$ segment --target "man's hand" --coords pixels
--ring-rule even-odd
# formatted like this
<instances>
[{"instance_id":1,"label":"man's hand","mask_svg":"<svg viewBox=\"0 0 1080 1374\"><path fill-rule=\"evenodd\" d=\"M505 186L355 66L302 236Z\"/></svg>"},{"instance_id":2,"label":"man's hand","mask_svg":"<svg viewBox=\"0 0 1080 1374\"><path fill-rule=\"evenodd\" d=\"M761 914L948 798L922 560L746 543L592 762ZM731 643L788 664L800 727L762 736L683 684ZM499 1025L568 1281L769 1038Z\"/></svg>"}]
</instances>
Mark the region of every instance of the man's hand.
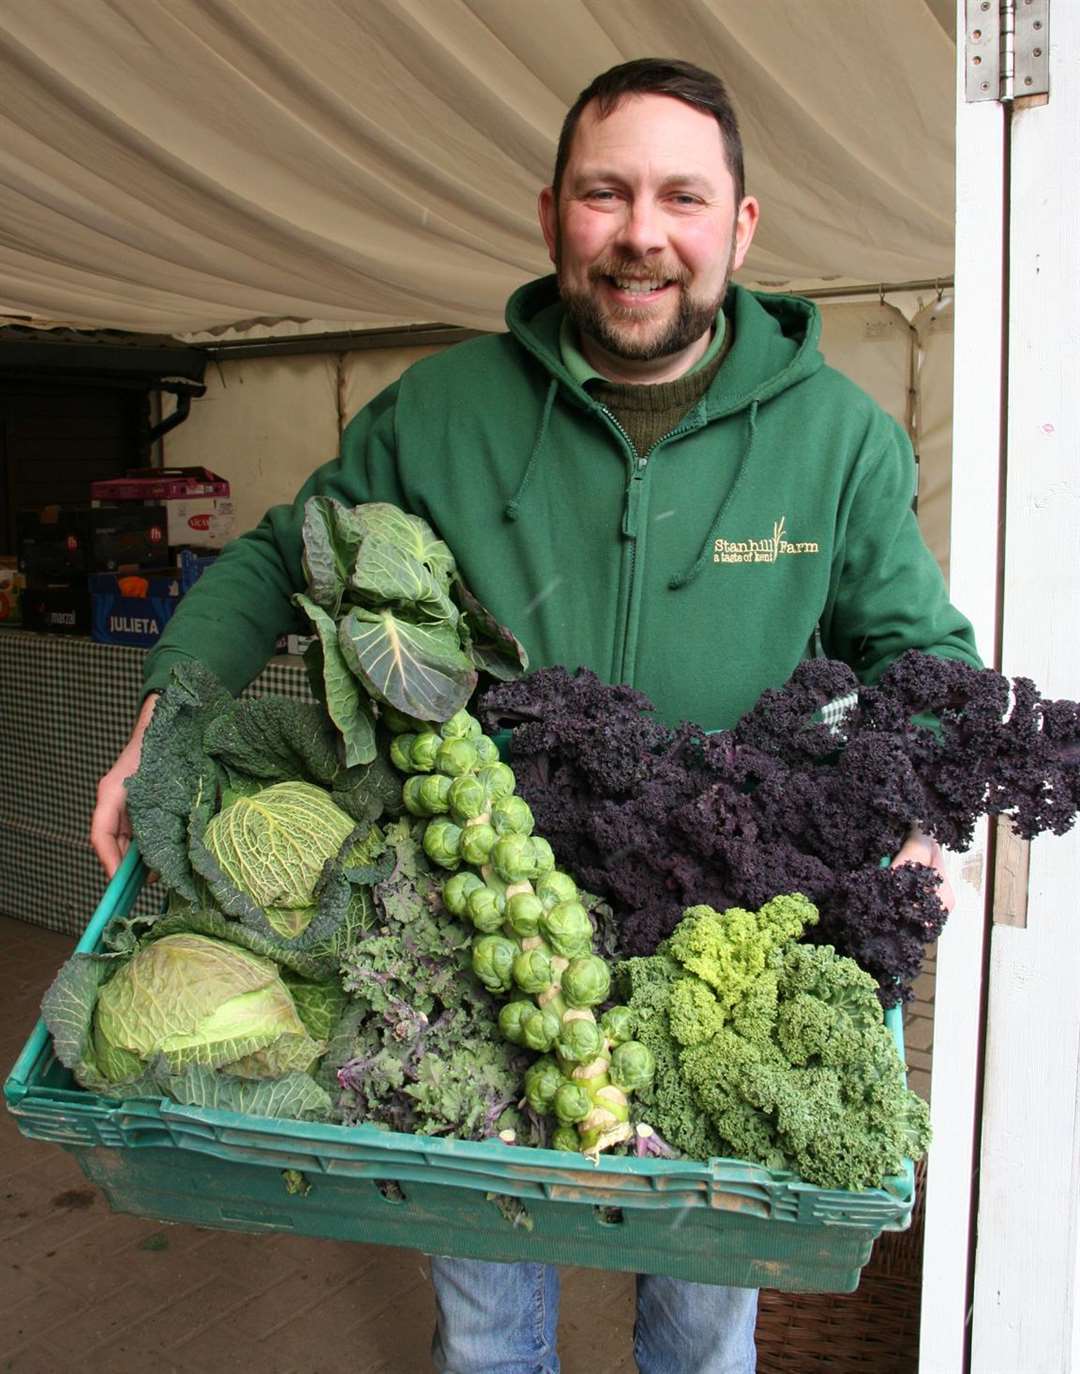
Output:
<instances>
[{"instance_id":1,"label":"man's hand","mask_svg":"<svg viewBox=\"0 0 1080 1374\"><path fill-rule=\"evenodd\" d=\"M90 833L91 845L110 880L119 866L130 844L131 829L127 811L125 781L138 770L143 736L157 703L158 693L148 695L143 704L129 740L114 764L99 782Z\"/></svg>"},{"instance_id":2,"label":"man's hand","mask_svg":"<svg viewBox=\"0 0 1080 1374\"><path fill-rule=\"evenodd\" d=\"M891 863L891 867L895 868L903 864L912 863L922 864L935 870L942 878L937 894L946 911L951 913L955 905L955 894L945 871L942 852L939 844L931 837L927 835L917 826L913 826L903 844Z\"/></svg>"}]
</instances>

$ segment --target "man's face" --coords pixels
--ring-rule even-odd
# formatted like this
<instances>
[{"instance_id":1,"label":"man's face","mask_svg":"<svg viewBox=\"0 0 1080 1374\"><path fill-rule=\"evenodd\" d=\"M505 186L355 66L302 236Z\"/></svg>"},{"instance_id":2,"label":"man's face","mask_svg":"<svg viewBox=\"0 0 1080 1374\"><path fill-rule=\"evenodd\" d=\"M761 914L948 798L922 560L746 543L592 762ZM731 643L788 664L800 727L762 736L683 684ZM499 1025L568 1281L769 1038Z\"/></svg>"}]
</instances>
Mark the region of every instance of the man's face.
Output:
<instances>
[{"instance_id":1,"label":"man's face","mask_svg":"<svg viewBox=\"0 0 1080 1374\"><path fill-rule=\"evenodd\" d=\"M756 227L757 205L750 197L737 206L719 127L713 116L665 95L628 96L607 118L598 119L593 105L585 108L574 136L557 206L550 187L540 195L541 226L558 274L561 295L589 353L642 364L664 359L677 364L682 356L703 352L733 271L741 265Z\"/></svg>"}]
</instances>

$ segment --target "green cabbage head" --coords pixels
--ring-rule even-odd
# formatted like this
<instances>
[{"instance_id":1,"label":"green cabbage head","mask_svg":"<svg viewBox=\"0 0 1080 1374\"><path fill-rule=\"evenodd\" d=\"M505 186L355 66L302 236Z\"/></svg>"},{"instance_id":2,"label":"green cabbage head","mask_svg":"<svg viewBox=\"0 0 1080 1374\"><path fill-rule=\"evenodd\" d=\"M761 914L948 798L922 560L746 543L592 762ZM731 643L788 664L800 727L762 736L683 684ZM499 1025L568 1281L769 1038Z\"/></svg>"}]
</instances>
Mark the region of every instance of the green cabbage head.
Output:
<instances>
[{"instance_id":1,"label":"green cabbage head","mask_svg":"<svg viewBox=\"0 0 1080 1374\"><path fill-rule=\"evenodd\" d=\"M265 911L281 934L299 934L313 913L316 886L327 860L340 859L344 847L357 828L355 820L335 804L326 790L300 781L287 781L266 787L253 795L237 798L212 818L206 829L203 842L227 877ZM304 913L304 917L293 922L284 914L289 912Z\"/></svg>"},{"instance_id":2,"label":"green cabbage head","mask_svg":"<svg viewBox=\"0 0 1080 1374\"><path fill-rule=\"evenodd\" d=\"M93 1022L94 1057L101 1074L112 1083L133 1079L151 1060L163 1055L170 1072L179 1073L192 1063L250 1079L275 1078L290 1072L305 1072L325 1050L325 1042L312 1039L300 1018L292 997L273 962L229 942L194 933L179 933L152 941L130 959L99 991Z\"/></svg>"}]
</instances>

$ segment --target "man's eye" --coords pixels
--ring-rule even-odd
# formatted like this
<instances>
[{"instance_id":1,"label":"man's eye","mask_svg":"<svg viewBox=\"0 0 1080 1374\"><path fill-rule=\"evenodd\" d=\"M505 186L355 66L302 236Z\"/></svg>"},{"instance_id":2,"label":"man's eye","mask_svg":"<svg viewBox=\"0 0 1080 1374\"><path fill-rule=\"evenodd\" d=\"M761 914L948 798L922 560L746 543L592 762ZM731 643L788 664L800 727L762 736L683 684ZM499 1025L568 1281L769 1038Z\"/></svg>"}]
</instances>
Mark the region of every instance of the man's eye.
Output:
<instances>
[{"instance_id":1,"label":"man's eye","mask_svg":"<svg viewBox=\"0 0 1080 1374\"><path fill-rule=\"evenodd\" d=\"M675 193L671 198L675 204L682 206L694 207L700 205L701 201L699 197L690 193Z\"/></svg>"},{"instance_id":2,"label":"man's eye","mask_svg":"<svg viewBox=\"0 0 1080 1374\"><path fill-rule=\"evenodd\" d=\"M595 189L586 193L587 199L594 201L612 201L616 198L615 192L609 189Z\"/></svg>"}]
</instances>

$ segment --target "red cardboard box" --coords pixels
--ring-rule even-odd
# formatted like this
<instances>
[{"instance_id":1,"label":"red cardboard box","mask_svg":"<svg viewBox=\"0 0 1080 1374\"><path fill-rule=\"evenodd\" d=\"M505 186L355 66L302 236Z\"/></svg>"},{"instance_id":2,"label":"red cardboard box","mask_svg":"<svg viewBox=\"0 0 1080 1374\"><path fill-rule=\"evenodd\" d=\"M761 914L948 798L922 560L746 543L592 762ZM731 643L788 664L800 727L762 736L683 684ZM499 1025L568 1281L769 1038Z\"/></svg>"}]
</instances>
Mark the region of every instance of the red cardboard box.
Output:
<instances>
[{"instance_id":1,"label":"red cardboard box","mask_svg":"<svg viewBox=\"0 0 1080 1374\"><path fill-rule=\"evenodd\" d=\"M125 477L98 481L91 484L91 497L94 502L162 502L166 512L168 546L172 549L187 547L218 550L223 547L233 533L234 510L228 481L204 467L148 468L131 470Z\"/></svg>"},{"instance_id":2,"label":"red cardboard box","mask_svg":"<svg viewBox=\"0 0 1080 1374\"><path fill-rule=\"evenodd\" d=\"M196 497L230 497L229 482L204 467L151 468L130 469L124 477L94 481L90 489L92 501L106 503L116 501L168 501Z\"/></svg>"}]
</instances>

